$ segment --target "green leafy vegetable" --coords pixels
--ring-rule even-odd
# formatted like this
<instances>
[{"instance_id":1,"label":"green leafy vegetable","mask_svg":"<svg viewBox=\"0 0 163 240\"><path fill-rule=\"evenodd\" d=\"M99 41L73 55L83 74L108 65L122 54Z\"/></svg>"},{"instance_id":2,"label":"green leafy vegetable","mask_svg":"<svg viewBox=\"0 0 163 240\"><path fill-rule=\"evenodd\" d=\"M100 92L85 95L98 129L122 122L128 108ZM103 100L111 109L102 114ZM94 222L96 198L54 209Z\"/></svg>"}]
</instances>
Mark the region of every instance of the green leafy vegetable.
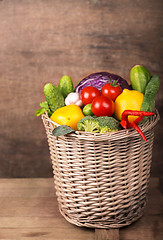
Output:
<instances>
[{"instance_id":1,"label":"green leafy vegetable","mask_svg":"<svg viewBox=\"0 0 163 240\"><path fill-rule=\"evenodd\" d=\"M47 111L49 116L49 118L52 114L52 112L51 112L49 107L47 101L43 101L45 102L41 102L40 105L41 108L37 110L36 110L35 114L37 117L43 114Z\"/></svg>"},{"instance_id":2,"label":"green leafy vegetable","mask_svg":"<svg viewBox=\"0 0 163 240\"><path fill-rule=\"evenodd\" d=\"M53 129L55 130L52 131L52 135L54 136L58 136L65 135L69 133L75 132L75 130L70 127L66 125L63 125L59 126Z\"/></svg>"}]
</instances>

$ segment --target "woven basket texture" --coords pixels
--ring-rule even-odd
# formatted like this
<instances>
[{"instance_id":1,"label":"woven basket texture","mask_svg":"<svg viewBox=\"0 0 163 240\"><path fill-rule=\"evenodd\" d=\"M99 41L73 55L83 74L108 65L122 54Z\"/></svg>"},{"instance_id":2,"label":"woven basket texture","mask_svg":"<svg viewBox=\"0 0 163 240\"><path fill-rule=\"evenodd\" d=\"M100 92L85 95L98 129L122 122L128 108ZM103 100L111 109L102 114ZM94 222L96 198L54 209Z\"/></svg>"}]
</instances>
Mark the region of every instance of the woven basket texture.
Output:
<instances>
[{"instance_id":1,"label":"woven basket texture","mask_svg":"<svg viewBox=\"0 0 163 240\"><path fill-rule=\"evenodd\" d=\"M56 137L52 135L55 123L51 121L46 114L42 115L42 119L45 127L49 146L53 169L55 186L59 207L61 213L67 221L78 226L97 228L119 228L130 224L135 221L143 215L143 211L146 204L149 178L152 156L152 151L154 136L154 127L159 119L159 115L156 110L156 114L149 119L145 124L140 126L147 139L147 142L143 140L139 134L134 129L122 130L115 132L102 134L96 133L75 132L61 137Z\"/></svg>"}]
</instances>

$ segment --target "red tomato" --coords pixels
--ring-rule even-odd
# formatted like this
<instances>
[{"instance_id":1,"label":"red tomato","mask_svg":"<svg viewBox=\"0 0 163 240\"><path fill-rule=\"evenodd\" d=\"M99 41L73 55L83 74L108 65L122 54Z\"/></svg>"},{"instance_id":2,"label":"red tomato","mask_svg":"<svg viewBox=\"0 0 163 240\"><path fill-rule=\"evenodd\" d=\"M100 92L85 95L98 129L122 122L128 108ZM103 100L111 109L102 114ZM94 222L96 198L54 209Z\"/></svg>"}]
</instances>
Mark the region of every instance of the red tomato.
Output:
<instances>
[{"instance_id":1,"label":"red tomato","mask_svg":"<svg viewBox=\"0 0 163 240\"><path fill-rule=\"evenodd\" d=\"M82 101L84 105L86 105L92 103L92 102L94 98L101 95L100 91L96 88L91 86L89 86L84 88L83 88L80 95Z\"/></svg>"},{"instance_id":2,"label":"red tomato","mask_svg":"<svg viewBox=\"0 0 163 240\"><path fill-rule=\"evenodd\" d=\"M114 112L114 103L111 98L108 98L104 96L98 96L92 101L91 108L91 109L94 115L98 116L96 117L103 116L111 116Z\"/></svg>"},{"instance_id":3,"label":"red tomato","mask_svg":"<svg viewBox=\"0 0 163 240\"><path fill-rule=\"evenodd\" d=\"M108 83L104 85L101 90L102 95L112 99L114 102L115 100L122 92L122 88L118 85L113 86Z\"/></svg>"}]
</instances>

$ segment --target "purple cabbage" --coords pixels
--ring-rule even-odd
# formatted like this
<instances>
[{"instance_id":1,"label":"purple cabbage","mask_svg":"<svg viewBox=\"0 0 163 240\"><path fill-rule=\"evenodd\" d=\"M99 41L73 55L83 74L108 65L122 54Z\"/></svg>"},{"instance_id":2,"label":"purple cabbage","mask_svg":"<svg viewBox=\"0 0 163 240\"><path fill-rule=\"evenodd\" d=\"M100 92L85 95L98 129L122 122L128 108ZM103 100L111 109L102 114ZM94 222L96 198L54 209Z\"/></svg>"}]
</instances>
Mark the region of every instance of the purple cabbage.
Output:
<instances>
[{"instance_id":1,"label":"purple cabbage","mask_svg":"<svg viewBox=\"0 0 163 240\"><path fill-rule=\"evenodd\" d=\"M121 86L122 90L125 88L130 89L131 89L129 85L126 80L119 76L118 75L106 72L97 72L99 73L94 73L89 75L80 81L76 87L75 86L75 91L79 93L80 93L82 89L88 86L92 86L95 87L101 91L101 89L106 83L110 83L114 81L117 81L117 84Z\"/></svg>"}]
</instances>

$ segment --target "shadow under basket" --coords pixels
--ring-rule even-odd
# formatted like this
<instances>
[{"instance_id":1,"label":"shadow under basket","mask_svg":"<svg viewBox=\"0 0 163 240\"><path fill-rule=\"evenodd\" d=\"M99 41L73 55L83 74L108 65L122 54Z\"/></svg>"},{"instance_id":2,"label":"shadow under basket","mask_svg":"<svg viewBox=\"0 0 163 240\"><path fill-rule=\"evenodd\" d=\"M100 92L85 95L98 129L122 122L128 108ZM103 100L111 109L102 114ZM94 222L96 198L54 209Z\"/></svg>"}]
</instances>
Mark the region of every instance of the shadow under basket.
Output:
<instances>
[{"instance_id":1,"label":"shadow under basket","mask_svg":"<svg viewBox=\"0 0 163 240\"><path fill-rule=\"evenodd\" d=\"M78 226L96 228L119 228L130 224L135 221L143 215L144 208L146 204L148 187L152 157L152 151L154 136L154 127L157 123L159 119L159 115L158 110L145 124L141 124L140 127L148 141L144 141L138 133L133 129L125 130L109 133L88 133L79 131L60 137L56 137L51 134L55 124L46 114L42 115L42 119L46 130L52 163L53 168L55 188L59 206L59 210L67 221Z\"/></svg>"}]
</instances>

